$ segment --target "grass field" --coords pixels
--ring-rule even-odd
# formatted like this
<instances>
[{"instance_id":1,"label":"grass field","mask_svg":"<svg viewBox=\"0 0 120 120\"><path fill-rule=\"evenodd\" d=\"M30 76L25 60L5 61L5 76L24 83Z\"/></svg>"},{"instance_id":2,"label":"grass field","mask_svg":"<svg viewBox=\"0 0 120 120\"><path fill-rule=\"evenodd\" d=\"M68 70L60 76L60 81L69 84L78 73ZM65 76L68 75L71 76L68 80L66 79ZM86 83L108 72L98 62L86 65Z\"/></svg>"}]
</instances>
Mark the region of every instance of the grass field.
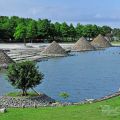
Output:
<instances>
[{"instance_id":1,"label":"grass field","mask_svg":"<svg viewBox=\"0 0 120 120\"><path fill-rule=\"evenodd\" d=\"M11 92L5 95L7 96L14 97L25 97L23 96L22 96L22 92ZM28 92L27 95L27 97L32 97L37 96L39 95L33 92Z\"/></svg>"},{"instance_id":2,"label":"grass field","mask_svg":"<svg viewBox=\"0 0 120 120\"><path fill-rule=\"evenodd\" d=\"M114 45L118 45L119 46L120 45L120 41L112 41L111 44Z\"/></svg>"},{"instance_id":3,"label":"grass field","mask_svg":"<svg viewBox=\"0 0 120 120\"><path fill-rule=\"evenodd\" d=\"M77 106L73 106L57 107L45 107L34 109L36 108L24 108L26 109L20 108L22 109L18 108L14 109L12 108L8 109L8 112L3 114L1 112L0 115L0 120L120 120L120 97L116 97L109 100L104 101L96 103L90 104L81 105Z\"/></svg>"}]
</instances>

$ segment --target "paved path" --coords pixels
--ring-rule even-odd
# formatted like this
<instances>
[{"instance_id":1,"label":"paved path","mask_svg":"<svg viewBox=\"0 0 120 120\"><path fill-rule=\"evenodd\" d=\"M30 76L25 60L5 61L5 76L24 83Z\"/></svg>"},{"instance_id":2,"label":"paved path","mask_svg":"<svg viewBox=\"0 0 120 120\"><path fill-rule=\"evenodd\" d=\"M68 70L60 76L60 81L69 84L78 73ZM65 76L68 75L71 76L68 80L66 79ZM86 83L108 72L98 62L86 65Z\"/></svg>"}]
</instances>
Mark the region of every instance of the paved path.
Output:
<instances>
[{"instance_id":1,"label":"paved path","mask_svg":"<svg viewBox=\"0 0 120 120\"><path fill-rule=\"evenodd\" d=\"M25 47L23 43L0 43L0 49L30 49L31 47L30 46L34 47L31 49L38 48L43 48L49 45L51 43L27 43L27 46L29 47ZM74 43L60 43L61 46L65 48L68 48L74 45Z\"/></svg>"}]
</instances>

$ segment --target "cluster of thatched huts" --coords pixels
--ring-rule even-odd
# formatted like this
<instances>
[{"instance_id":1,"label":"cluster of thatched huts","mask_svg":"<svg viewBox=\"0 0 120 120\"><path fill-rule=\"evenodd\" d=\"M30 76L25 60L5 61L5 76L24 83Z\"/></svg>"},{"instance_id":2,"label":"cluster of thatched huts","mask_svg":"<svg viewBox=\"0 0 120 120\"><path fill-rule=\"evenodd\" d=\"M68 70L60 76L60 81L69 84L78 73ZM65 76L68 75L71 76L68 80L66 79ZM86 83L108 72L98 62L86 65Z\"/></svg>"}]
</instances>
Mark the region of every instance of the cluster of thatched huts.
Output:
<instances>
[{"instance_id":1,"label":"cluster of thatched huts","mask_svg":"<svg viewBox=\"0 0 120 120\"><path fill-rule=\"evenodd\" d=\"M76 52L85 51L92 51L97 49L111 47L111 45L109 41L104 37L102 35L98 35L92 42L90 42L83 37L80 38L74 45L71 49L71 51L78 51ZM53 56L63 56L67 55L67 53L59 44L54 41L49 45L49 46L42 51L42 55Z\"/></svg>"},{"instance_id":2,"label":"cluster of thatched huts","mask_svg":"<svg viewBox=\"0 0 120 120\"><path fill-rule=\"evenodd\" d=\"M99 35L91 42L87 41L84 37L81 37L73 46L72 48L71 46L71 51L78 51L76 52L85 51L92 51L100 48L104 48L111 47L111 45L107 39L101 35ZM53 58L53 56L55 57L60 56L64 56L68 55L68 51L67 51L63 48L57 43L54 40L50 45L43 50L40 55L43 56L49 56L47 57L52 56ZM3 65L5 65L13 62L13 60L2 50L0 50L0 66Z\"/></svg>"}]
</instances>

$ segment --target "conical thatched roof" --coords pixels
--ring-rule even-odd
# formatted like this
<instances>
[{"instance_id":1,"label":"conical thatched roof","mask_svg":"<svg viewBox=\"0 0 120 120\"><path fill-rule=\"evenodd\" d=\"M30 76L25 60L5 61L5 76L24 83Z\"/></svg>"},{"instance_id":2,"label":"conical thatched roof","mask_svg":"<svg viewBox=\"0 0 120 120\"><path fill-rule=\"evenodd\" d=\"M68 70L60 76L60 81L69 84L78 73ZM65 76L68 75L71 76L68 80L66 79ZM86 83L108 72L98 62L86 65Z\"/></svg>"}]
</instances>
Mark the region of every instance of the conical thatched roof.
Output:
<instances>
[{"instance_id":1,"label":"conical thatched roof","mask_svg":"<svg viewBox=\"0 0 120 120\"><path fill-rule=\"evenodd\" d=\"M107 41L107 39L105 39L100 33L91 43L94 47L103 48L110 47L112 45L108 42L110 41Z\"/></svg>"},{"instance_id":2,"label":"conical thatched roof","mask_svg":"<svg viewBox=\"0 0 120 120\"><path fill-rule=\"evenodd\" d=\"M88 41L83 37L81 37L75 44L73 47L73 51L82 51L95 50L95 47L92 46L89 42L90 41Z\"/></svg>"},{"instance_id":3,"label":"conical thatched roof","mask_svg":"<svg viewBox=\"0 0 120 120\"><path fill-rule=\"evenodd\" d=\"M9 64L13 62L13 61L4 51L0 49L0 65Z\"/></svg>"},{"instance_id":4,"label":"conical thatched roof","mask_svg":"<svg viewBox=\"0 0 120 120\"><path fill-rule=\"evenodd\" d=\"M67 53L59 44L54 41L46 48L44 48L46 49L41 52L43 54L41 55L54 56L65 56Z\"/></svg>"}]
</instances>

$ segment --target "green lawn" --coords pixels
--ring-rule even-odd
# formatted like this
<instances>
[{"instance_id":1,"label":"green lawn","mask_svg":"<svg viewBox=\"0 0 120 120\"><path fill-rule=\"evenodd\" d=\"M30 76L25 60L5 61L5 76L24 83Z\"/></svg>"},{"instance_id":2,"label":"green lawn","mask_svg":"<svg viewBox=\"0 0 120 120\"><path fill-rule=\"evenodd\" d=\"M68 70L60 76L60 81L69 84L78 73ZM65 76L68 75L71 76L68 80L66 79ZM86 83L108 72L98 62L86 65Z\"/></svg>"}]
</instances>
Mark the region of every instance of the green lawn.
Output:
<instances>
[{"instance_id":1,"label":"green lawn","mask_svg":"<svg viewBox=\"0 0 120 120\"><path fill-rule=\"evenodd\" d=\"M22 92L11 92L5 95L7 96L14 97L25 97L23 96L22 96ZM28 93L27 97L32 97L37 96L39 95L33 92L28 92L27 95Z\"/></svg>"},{"instance_id":2,"label":"green lawn","mask_svg":"<svg viewBox=\"0 0 120 120\"><path fill-rule=\"evenodd\" d=\"M114 45L120 45L120 41L112 41L111 44Z\"/></svg>"},{"instance_id":3,"label":"green lawn","mask_svg":"<svg viewBox=\"0 0 120 120\"><path fill-rule=\"evenodd\" d=\"M120 120L120 97L115 97L117 98L112 98L112 99L101 102L90 104L75 106L57 107L52 107L40 108L34 109L36 108L32 108L18 109L20 108L12 109L8 109L8 112L4 114L0 114L0 120Z\"/></svg>"}]
</instances>

